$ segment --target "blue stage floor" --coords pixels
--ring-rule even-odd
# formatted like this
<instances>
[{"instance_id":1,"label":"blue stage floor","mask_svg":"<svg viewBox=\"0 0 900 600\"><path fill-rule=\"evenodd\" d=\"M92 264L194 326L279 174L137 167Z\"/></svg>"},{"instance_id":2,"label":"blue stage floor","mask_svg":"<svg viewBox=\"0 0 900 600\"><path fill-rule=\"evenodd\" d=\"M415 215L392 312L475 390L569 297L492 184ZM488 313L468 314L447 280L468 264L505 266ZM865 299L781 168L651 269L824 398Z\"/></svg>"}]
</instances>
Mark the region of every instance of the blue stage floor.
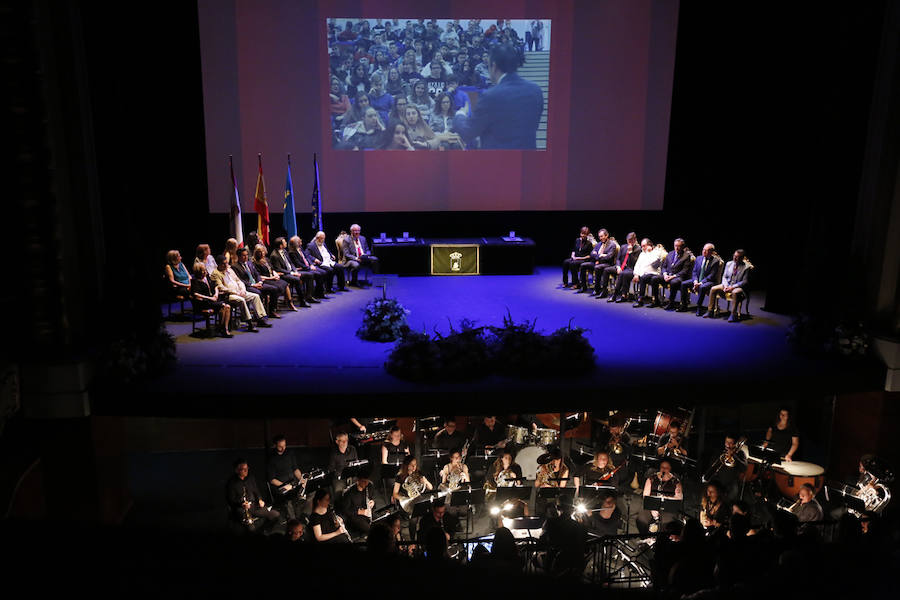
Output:
<instances>
[{"instance_id":1,"label":"blue stage floor","mask_svg":"<svg viewBox=\"0 0 900 600\"><path fill-rule=\"evenodd\" d=\"M548 332L570 323L590 329L588 336L596 351L598 368L593 376L532 381L515 381L497 377L469 383L434 385L408 383L386 374L382 365L392 345L361 341L354 334L361 322L363 305L383 292L377 287L335 295L321 304L297 313L281 313L285 317L259 333L238 332L233 339L195 339L189 336L190 323L168 323L169 331L177 337L178 363L176 370L151 386L191 394L217 394L290 395L300 393L335 393L341 389L379 393L433 391L451 392L503 390L594 390L603 386L620 388L647 384L706 385L724 384L731 387L814 376L823 365L796 356L784 341L790 317L760 311L765 294L754 292L751 305L752 319L736 324L658 309L632 308L630 303L612 304L559 288L560 272L547 266L528 276L374 277L374 282L386 284L388 296L396 298L410 310L409 321L412 328L447 332L450 324L466 317L482 324L501 324L507 309L517 321L537 318L537 328Z\"/></svg>"}]
</instances>

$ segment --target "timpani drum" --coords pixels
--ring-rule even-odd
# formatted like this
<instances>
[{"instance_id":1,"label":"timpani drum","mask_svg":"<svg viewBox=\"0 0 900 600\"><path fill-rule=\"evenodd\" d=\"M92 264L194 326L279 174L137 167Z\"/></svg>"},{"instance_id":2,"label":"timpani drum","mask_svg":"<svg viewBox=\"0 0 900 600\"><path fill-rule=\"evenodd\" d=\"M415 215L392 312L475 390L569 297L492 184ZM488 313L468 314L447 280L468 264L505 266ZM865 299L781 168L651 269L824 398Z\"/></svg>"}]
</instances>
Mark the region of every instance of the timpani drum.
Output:
<instances>
[{"instance_id":1,"label":"timpani drum","mask_svg":"<svg viewBox=\"0 0 900 600\"><path fill-rule=\"evenodd\" d=\"M513 425L507 425L506 430L506 438L518 446L523 446L527 444L529 440L528 428Z\"/></svg>"},{"instance_id":2,"label":"timpani drum","mask_svg":"<svg viewBox=\"0 0 900 600\"><path fill-rule=\"evenodd\" d=\"M811 484L816 494L820 491L824 483L824 475L825 471L823 467L814 463L799 461L783 462L772 467L775 483L780 492L787 498L793 499L797 497L799 491L804 484Z\"/></svg>"},{"instance_id":3,"label":"timpani drum","mask_svg":"<svg viewBox=\"0 0 900 600\"><path fill-rule=\"evenodd\" d=\"M559 430L548 428L538 428L536 431L536 439L537 443L543 446L548 446L557 443L559 438Z\"/></svg>"}]
</instances>

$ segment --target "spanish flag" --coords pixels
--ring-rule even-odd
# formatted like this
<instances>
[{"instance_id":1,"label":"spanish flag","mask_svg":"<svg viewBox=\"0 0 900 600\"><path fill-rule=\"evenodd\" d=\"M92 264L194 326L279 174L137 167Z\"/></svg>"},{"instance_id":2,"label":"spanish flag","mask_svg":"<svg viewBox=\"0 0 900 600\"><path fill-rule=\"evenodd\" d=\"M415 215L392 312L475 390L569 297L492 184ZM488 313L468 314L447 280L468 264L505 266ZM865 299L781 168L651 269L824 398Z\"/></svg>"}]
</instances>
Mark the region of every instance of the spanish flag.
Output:
<instances>
[{"instance_id":1,"label":"spanish flag","mask_svg":"<svg viewBox=\"0 0 900 600\"><path fill-rule=\"evenodd\" d=\"M254 208L257 213L258 221L257 233L259 238L267 247L270 245L269 236L269 213L265 190L262 166L260 153L258 156L258 176L254 200Z\"/></svg>"}]
</instances>

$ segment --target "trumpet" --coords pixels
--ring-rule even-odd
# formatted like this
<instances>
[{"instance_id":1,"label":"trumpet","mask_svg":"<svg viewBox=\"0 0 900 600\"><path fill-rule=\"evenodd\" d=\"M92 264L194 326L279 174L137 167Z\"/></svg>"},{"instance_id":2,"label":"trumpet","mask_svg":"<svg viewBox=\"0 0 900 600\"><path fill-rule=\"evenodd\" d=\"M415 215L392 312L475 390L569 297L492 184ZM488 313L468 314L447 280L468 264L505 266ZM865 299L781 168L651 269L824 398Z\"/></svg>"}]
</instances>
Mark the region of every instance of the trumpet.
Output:
<instances>
[{"instance_id":1,"label":"trumpet","mask_svg":"<svg viewBox=\"0 0 900 600\"><path fill-rule=\"evenodd\" d=\"M253 519L250 508L250 503L247 496L247 491L246 486L243 486L242 499L242 505L244 512L242 519L243 524L248 527L252 526L253 522Z\"/></svg>"}]
</instances>

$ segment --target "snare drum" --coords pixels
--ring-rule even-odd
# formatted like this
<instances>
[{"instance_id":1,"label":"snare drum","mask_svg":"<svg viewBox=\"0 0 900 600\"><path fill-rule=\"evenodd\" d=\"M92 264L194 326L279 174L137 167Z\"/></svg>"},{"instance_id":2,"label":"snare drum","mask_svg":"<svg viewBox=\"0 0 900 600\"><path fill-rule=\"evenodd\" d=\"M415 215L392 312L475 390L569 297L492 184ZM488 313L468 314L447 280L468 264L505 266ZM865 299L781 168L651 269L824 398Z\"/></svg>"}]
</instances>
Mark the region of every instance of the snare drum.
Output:
<instances>
[{"instance_id":1,"label":"snare drum","mask_svg":"<svg viewBox=\"0 0 900 600\"><path fill-rule=\"evenodd\" d=\"M804 483L812 485L816 494L820 491L824 483L824 468L817 464L799 461L783 462L772 467L777 488L786 498L795 499Z\"/></svg>"},{"instance_id":2,"label":"snare drum","mask_svg":"<svg viewBox=\"0 0 900 600\"><path fill-rule=\"evenodd\" d=\"M537 443L544 446L548 446L557 443L559 436L559 431L551 428L538 428L536 431L536 439Z\"/></svg>"},{"instance_id":3,"label":"snare drum","mask_svg":"<svg viewBox=\"0 0 900 600\"><path fill-rule=\"evenodd\" d=\"M515 425L507 425L506 430L506 435L507 439L519 446L525 445L528 441L528 429L524 427L520 427Z\"/></svg>"}]
</instances>

